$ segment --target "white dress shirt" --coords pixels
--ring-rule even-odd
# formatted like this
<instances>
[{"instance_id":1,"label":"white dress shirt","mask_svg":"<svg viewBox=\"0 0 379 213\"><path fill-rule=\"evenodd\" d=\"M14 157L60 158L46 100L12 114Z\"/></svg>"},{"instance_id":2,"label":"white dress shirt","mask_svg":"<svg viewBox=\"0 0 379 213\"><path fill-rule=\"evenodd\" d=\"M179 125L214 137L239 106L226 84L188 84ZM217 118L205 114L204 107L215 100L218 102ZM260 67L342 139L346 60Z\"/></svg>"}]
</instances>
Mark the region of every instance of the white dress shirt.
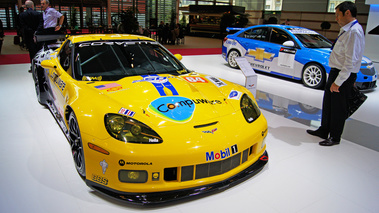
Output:
<instances>
[{"instance_id":1,"label":"white dress shirt","mask_svg":"<svg viewBox=\"0 0 379 213\"><path fill-rule=\"evenodd\" d=\"M54 27L58 26L57 25L58 20L62 15L62 14L53 8L48 7L43 13L44 27L44 29Z\"/></svg>"},{"instance_id":2,"label":"white dress shirt","mask_svg":"<svg viewBox=\"0 0 379 213\"><path fill-rule=\"evenodd\" d=\"M365 45L364 33L362 28L359 23L354 24L355 20L342 27L340 31L340 35L337 39L329 59L329 66L332 68L336 68L341 70L334 83L339 86L350 76L350 73L358 73L360 68Z\"/></svg>"}]
</instances>

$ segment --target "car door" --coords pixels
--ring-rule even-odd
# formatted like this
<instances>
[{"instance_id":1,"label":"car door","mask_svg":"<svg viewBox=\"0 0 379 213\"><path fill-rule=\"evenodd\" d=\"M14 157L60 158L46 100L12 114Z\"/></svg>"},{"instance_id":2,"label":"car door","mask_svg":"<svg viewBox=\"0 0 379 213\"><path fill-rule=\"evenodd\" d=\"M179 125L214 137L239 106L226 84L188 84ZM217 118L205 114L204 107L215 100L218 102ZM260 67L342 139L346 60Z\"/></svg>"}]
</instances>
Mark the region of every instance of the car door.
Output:
<instances>
[{"instance_id":1,"label":"car door","mask_svg":"<svg viewBox=\"0 0 379 213\"><path fill-rule=\"evenodd\" d=\"M58 53L58 57L54 59L57 66L53 69L49 69L48 77L51 90L49 91L50 93L51 100L53 104L55 109L60 114L60 118L64 116L64 111L68 97L65 97L68 95L66 86L69 76L68 72L71 72L72 65L72 43L68 40L63 46Z\"/></svg>"},{"instance_id":2,"label":"car door","mask_svg":"<svg viewBox=\"0 0 379 213\"><path fill-rule=\"evenodd\" d=\"M266 51L275 54L274 57L270 62L270 71L274 74L292 78L294 76L295 64L295 57L297 52L296 43L292 37L288 33L281 29L273 27L270 34L269 41L270 45L266 46ZM282 45L288 41L292 41L294 45L291 47Z\"/></svg>"},{"instance_id":3,"label":"car door","mask_svg":"<svg viewBox=\"0 0 379 213\"><path fill-rule=\"evenodd\" d=\"M238 39L240 43L246 51L244 56L249 62L253 68L261 71L270 72L270 62L273 58L274 55L266 50L269 46L269 32L270 28L266 27L258 27L247 30L239 35L240 38Z\"/></svg>"}]
</instances>

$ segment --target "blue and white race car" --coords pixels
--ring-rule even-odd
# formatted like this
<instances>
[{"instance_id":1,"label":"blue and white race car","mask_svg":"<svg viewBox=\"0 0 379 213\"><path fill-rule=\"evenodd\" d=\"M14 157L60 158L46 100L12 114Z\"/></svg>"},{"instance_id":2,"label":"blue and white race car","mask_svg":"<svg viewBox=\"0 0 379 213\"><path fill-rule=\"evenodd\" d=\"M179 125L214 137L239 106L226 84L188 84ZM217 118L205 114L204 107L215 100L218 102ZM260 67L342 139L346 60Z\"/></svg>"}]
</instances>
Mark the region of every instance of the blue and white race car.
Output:
<instances>
[{"instance_id":1,"label":"blue and white race car","mask_svg":"<svg viewBox=\"0 0 379 213\"><path fill-rule=\"evenodd\" d=\"M242 29L234 34L225 37L222 48L222 55L231 67L237 68L238 64L235 60L236 57L244 56L255 70L261 71L302 81L305 86L313 88L322 88L325 84L327 75L331 68L327 65L331 51L332 42L313 30L301 27L284 25L257 25ZM356 85L361 90L376 88L377 72L371 60L367 57L363 57L360 71L357 76Z\"/></svg>"}]
</instances>

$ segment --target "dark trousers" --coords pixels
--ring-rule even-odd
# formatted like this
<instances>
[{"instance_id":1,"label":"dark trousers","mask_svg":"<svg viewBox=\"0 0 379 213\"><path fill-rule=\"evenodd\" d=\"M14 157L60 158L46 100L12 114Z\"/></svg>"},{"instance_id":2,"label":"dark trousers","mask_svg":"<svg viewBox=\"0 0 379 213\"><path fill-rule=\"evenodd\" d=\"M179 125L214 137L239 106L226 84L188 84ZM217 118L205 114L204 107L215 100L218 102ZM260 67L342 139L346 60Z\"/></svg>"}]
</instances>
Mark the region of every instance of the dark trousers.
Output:
<instances>
[{"instance_id":1,"label":"dark trousers","mask_svg":"<svg viewBox=\"0 0 379 213\"><path fill-rule=\"evenodd\" d=\"M24 35L24 40L29 52L30 61L31 63L35 55L38 51L39 50L38 45L38 44L34 42L34 31L30 30L25 30Z\"/></svg>"},{"instance_id":2,"label":"dark trousers","mask_svg":"<svg viewBox=\"0 0 379 213\"><path fill-rule=\"evenodd\" d=\"M344 127L345 121L347 118L347 99L351 92L357 77L357 73L351 73L349 77L339 88L339 92L331 92L330 89L331 86L334 82L338 75L340 70L332 68L329 75L325 88L323 100L322 113L322 118L320 130L326 133L330 134L334 141L340 141L341 137Z\"/></svg>"}]
</instances>

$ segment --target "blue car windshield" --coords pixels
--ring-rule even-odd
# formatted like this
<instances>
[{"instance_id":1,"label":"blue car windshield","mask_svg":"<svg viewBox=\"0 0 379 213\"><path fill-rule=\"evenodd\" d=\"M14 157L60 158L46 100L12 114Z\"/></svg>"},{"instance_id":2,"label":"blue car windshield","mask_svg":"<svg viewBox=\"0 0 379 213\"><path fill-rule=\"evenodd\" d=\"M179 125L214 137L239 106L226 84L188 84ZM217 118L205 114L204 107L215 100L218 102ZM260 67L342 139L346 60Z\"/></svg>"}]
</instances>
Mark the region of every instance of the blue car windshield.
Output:
<instances>
[{"instance_id":1,"label":"blue car windshield","mask_svg":"<svg viewBox=\"0 0 379 213\"><path fill-rule=\"evenodd\" d=\"M332 43L327 39L319 34L312 33L306 34L308 33L304 33L296 34L294 32L294 34L301 42L305 47L310 48L330 48L332 47Z\"/></svg>"},{"instance_id":2,"label":"blue car windshield","mask_svg":"<svg viewBox=\"0 0 379 213\"><path fill-rule=\"evenodd\" d=\"M114 81L129 76L155 74L170 74L177 75L189 73L181 63L161 46L157 43L137 41L113 40L107 41L103 40L101 41L96 41L79 43L75 44L74 64L75 68L75 79L80 80L101 80Z\"/></svg>"}]
</instances>

